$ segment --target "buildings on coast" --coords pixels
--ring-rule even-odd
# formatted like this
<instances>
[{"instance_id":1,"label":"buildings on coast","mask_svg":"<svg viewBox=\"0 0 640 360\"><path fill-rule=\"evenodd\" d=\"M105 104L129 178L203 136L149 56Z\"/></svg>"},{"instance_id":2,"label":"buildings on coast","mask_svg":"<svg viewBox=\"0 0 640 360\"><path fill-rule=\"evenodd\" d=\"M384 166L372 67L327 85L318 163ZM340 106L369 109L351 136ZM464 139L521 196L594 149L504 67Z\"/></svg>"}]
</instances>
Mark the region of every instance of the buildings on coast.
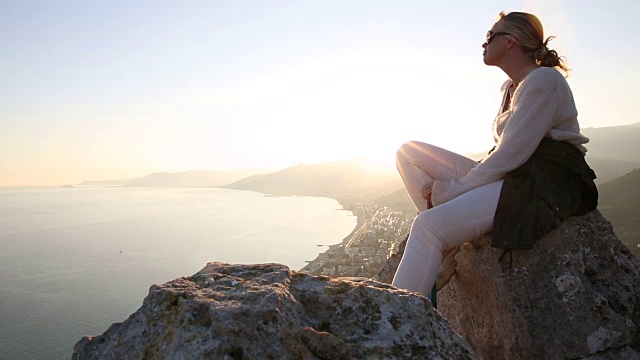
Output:
<instances>
[{"instance_id":1,"label":"buildings on coast","mask_svg":"<svg viewBox=\"0 0 640 360\"><path fill-rule=\"evenodd\" d=\"M356 230L340 245L333 246L300 271L314 275L324 275L334 277L354 276L371 277L377 274L397 248L398 244L405 238L416 215L415 211L404 209L394 209L369 202L364 203L359 200L352 200L347 203L343 202L345 208L352 209L357 216L364 219Z\"/></svg>"}]
</instances>

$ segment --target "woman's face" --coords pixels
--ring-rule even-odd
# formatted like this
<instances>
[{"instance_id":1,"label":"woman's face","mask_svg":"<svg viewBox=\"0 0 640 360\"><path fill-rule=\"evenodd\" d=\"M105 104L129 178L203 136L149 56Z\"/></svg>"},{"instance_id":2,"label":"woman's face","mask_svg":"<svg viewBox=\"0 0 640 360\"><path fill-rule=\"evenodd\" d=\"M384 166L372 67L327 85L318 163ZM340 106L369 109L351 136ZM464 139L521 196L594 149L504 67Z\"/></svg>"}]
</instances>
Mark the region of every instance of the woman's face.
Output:
<instances>
[{"instance_id":1,"label":"woman's face","mask_svg":"<svg viewBox=\"0 0 640 360\"><path fill-rule=\"evenodd\" d=\"M501 22L499 21L492 26L492 28L486 33L486 41L482 44L483 50L483 60L486 65L497 65L499 60L504 56L505 50L505 46L506 36L511 35L511 34L502 30Z\"/></svg>"}]
</instances>

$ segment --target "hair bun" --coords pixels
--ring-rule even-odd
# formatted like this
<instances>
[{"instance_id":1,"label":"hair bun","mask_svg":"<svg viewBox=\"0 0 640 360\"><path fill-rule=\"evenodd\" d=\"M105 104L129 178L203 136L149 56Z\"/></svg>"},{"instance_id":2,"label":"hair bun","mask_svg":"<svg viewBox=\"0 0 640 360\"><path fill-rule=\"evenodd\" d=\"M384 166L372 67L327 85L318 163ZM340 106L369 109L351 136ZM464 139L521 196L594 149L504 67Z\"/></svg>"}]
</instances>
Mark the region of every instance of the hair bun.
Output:
<instances>
[{"instance_id":1,"label":"hair bun","mask_svg":"<svg viewBox=\"0 0 640 360\"><path fill-rule=\"evenodd\" d=\"M535 50L534 55L534 59L536 59L538 61L543 62L549 52L549 50L546 44L542 44Z\"/></svg>"},{"instance_id":2,"label":"hair bun","mask_svg":"<svg viewBox=\"0 0 640 360\"><path fill-rule=\"evenodd\" d=\"M550 52L554 52L553 50L549 50L548 45L549 41L550 41L556 37L553 36L549 36L538 47L534 52L534 59L539 62L544 63L544 61L547 56Z\"/></svg>"}]
</instances>

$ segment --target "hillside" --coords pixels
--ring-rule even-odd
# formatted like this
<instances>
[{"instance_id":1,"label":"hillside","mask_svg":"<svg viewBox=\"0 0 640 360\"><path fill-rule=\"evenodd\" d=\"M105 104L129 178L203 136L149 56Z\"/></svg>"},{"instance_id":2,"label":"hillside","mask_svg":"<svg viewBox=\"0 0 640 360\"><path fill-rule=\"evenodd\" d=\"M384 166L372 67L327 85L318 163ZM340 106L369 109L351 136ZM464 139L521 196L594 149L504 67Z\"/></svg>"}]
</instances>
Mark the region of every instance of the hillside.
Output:
<instances>
[{"instance_id":1,"label":"hillside","mask_svg":"<svg viewBox=\"0 0 640 360\"><path fill-rule=\"evenodd\" d=\"M640 168L623 176L598 186L600 195L600 199L598 208L601 212L612 224L615 232L623 243L626 245L635 256L640 258L640 190Z\"/></svg>"},{"instance_id":2,"label":"hillside","mask_svg":"<svg viewBox=\"0 0 640 360\"><path fill-rule=\"evenodd\" d=\"M628 125L616 126L597 128L585 128L580 130L584 135L590 138L590 142L586 146L588 150L586 159L597 175L596 184L602 184L625 174L636 168L640 168L640 129L640 122Z\"/></svg>"},{"instance_id":3,"label":"hillside","mask_svg":"<svg viewBox=\"0 0 640 360\"><path fill-rule=\"evenodd\" d=\"M620 161L639 162L640 146L640 122L632 124L626 125L595 128L587 128L581 129L582 133L591 139L587 146L590 154L588 156L593 155L600 158L615 159Z\"/></svg>"},{"instance_id":4,"label":"hillside","mask_svg":"<svg viewBox=\"0 0 640 360\"><path fill-rule=\"evenodd\" d=\"M241 190L251 190L269 194L284 195L335 196L342 194L372 194L392 192L402 188L400 177L393 171L386 169L375 169L355 159L335 162L309 165L303 164L296 165L271 174L255 175L225 186L227 188Z\"/></svg>"},{"instance_id":5,"label":"hillside","mask_svg":"<svg viewBox=\"0 0 640 360\"><path fill-rule=\"evenodd\" d=\"M125 183L125 186L130 186L143 187L147 186L158 187L193 187L216 186L224 185L255 174L256 170L226 171L193 171L171 173L163 172L150 174L136 180Z\"/></svg>"},{"instance_id":6,"label":"hillside","mask_svg":"<svg viewBox=\"0 0 640 360\"><path fill-rule=\"evenodd\" d=\"M404 188L403 188L391 193L383 195L372 200L376 204L383 204L397 211L410 212L416 212L416 208L412 201L407 192Z\"/></svg>"},{"instance_id":7,"label":"hillside","mask_svg":"<svg viewBox=\"0 0 640 360\"><path fill-rule=\"evenodd\" d=\"M640 161L634 161L620 160L601 157L594 155L587 155L586 159L589 165L595 172L597 176L595 183L599 185L608 182L626 174L636 168L640 168Z\"/></svg>"}]
</instances>

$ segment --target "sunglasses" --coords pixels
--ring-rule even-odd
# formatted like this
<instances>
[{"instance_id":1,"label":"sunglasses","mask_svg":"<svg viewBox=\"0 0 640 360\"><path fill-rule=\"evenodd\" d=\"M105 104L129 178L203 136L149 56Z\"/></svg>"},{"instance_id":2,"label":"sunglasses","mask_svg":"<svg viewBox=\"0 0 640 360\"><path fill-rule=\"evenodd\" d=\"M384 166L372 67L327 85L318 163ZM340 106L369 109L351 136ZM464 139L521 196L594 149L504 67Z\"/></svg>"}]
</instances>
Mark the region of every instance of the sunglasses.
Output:
<instances>
[{"instance_id":1,"label":"sunglasses","mask_svg":"<svg viewBox=\"0 0 640 360\"><path fill-rule=\"evenodd\" d=\"M495 37L503 35L511 35L511 33L505 32L496 32L488 31L486 35L486 44L488 45Z\"/></svg>"}]
</instances>

